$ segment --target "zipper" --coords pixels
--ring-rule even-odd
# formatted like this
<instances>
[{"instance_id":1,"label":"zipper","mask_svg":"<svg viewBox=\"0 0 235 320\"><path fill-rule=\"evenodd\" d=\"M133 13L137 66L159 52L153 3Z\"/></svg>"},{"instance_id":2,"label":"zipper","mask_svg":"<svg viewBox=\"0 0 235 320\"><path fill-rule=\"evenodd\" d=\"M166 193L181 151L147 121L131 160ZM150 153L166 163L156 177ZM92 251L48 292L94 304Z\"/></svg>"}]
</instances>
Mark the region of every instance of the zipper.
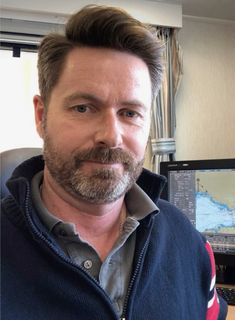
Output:
<instances>
[{"instance_id":1,"label":"zipper","mask_svg":"<svg viewBox=\"0 0 235 320\"><path fill-rule=\"evenodd\" d=\"M26 218L30 226L33 233L40 239L49 246L52 250L54 252L65 262L70 265L83 272L90 282L92 282L97 286L104 296L107 299L114 314L118 315L117 314L116 310L114 309L112 301L106 292L101 288L99 283L96 279L89 275L85 269L85 268L76 264L65 256L63 255L57 250L55 248L52 244L42 233L38 231L30 216L30 210L29 206L30 198L30 188L28 182L26 182L27 190L25 200ZM127 320L123 318L122 318L122 320ZM116 317L118 319L119 319L117 315Z\"/></svg>"},{"instance_id":2,"label":"zipper","mask_svg":"<svg viewBox=\"0 0 235 320\"><path fill-rule=\"evenodd\" d=\"M31 227L31 229L35 234L35 235L48 245L63 261L76 268L83 272L86 277L97 286L104 296L108 301L113 312L113 313L117 315L116 310L114 309L112 301L106 292L101 288L99 283L95 278L91 277L83 267L79 266L71 261L71 260L64 256L57 250L56 251L54 247L52 244L42 233L37 230L30 216L29 201L30 203L30 188L28 182L26 182L26 188L27 188L25 200L26 217L28 222ZM117 316L117 319L121 320L127 320L126 315L129 297L130 297L131 291L137 276L139 272L140 267L142 263L143 256L149 243L150 239L150 232L149 235L140 253L135 270L128 287L126 296L124 301L123 310L122 314L120 319Z\"/></svg>"},{"instance_id":3,"label":"zipper","mask_svg":"<svg viewBox=\"0 0 235 320\"><path fill-rule=\"evenodd\" d=\"M140 253L135 270L135 271L132 277L128 287L126 296L124 302L122 315L120 319L121 320L127 320L126 315L128 303L129 298L135 281L137 276L138 275L141 264L142 264L143 256L146 250L148 245L149 245L150 237L150 232L148 236L148 237Z\"/></svg>"}]
</instances>

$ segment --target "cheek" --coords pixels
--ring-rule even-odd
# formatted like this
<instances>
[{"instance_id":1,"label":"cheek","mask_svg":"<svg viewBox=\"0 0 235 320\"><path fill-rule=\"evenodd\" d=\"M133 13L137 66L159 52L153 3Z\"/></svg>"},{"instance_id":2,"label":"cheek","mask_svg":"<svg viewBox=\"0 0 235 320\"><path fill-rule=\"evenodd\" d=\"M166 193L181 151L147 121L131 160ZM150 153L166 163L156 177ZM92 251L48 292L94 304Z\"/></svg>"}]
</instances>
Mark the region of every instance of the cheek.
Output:
<instances>
[{"instance_id":1,"label":"cheek","mask_svg":"<svg viewBox=\"0 0 235 320\"><path fill-rule=\"evenodd\" d=\"M147 144L148 139L149 135L149 131L147 127L146 130L145 130L138 132L134 130L130 133L129 132L129 137L128 142L130 151L136 156L137 160L141 160L144 158Z\"/></svg>"},{"instance_id":2,"label":"cheek","mask_svg":"<svg viewBox=\"0 0 235 320\"><path fill-rule=\"evenodd\" d=\"M90 145L92 140L90 135L92 135L91 130L93 127L69 121L67 121L64 119L54 117L52 121L48 120L47 122L46 133L57 149L60 149L60 152L65 153L69 153L78 148L85 149L93 146Z\"/></svg>"}]
</instances>

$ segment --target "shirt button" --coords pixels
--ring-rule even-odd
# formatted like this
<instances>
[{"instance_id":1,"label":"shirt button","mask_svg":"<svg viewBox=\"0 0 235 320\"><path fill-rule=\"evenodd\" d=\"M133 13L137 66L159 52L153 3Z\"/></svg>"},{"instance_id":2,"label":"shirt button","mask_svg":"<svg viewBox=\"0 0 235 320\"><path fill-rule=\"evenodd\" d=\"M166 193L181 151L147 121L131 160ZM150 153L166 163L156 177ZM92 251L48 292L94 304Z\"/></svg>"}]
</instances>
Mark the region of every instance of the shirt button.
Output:
<instances>
[{"instance_id":1,"label":"shirt button","mask_svg":"<svg viewBox=\"0 0 235 320\"><path fill-rule=\"evenodd\" d=\"M92 265L92 261L91 260L87 260L83 262L83 265L85 269L91 269Z\"/></svg>"}]
</instances>

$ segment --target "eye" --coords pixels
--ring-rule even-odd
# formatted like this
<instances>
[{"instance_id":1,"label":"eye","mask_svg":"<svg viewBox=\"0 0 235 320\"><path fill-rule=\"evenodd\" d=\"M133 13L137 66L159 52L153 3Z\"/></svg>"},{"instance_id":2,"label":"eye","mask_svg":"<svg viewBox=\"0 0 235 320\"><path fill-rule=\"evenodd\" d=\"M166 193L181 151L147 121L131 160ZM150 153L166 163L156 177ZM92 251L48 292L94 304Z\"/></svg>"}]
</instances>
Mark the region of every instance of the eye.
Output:
<instances>
[{"instance_id":1,"label":"eye","mask_svg":"<svg viewBox=\"0 0 235 320\"><path fill-rule=\"evenodd\" d=\"M76 105L78 106L74 106L73 109L78 112L80 113L84 113L88 111L89 107L85 105Z\"/></svg>"},{"instance_id":2,"label":"eye","mask_svg":"<svg viewBox=\"0 0 235 320\"><path fill-rule=\"evenodd\" d=\"M125 111L125 115L128 117L132 118L138 115L137 114L137 113L133 111Z\"/></svg>"},{"instance_id":3,"label":"eye","mask_svg":"<svg viewBox=\"0 0 235 320\"><path fill-rule=\"evenodd\" d=\"M132 118L136 118L140 116L141 115L137 112L132 110L123 110L121 113L121 115L125 116L123 117Z\"/></svg>"}]
</instances>

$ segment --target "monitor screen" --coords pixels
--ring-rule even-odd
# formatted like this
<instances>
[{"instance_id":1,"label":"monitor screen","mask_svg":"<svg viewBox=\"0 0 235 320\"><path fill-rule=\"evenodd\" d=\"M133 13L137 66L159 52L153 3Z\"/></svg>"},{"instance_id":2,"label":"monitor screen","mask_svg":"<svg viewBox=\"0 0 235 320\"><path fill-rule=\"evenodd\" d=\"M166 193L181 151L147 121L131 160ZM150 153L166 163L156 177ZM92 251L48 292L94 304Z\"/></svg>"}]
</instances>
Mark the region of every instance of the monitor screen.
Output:
<instances>
[{"instance_id":1,"label":"monitor screen","mask_svg":"<svg viewBox=\"0 0 235 320\"><path fill-rule=\"evenodd\" d=\"M216 257L217 263L227 265L235 266L235 159L221 159L219 160L206 160L182 161L162 162L160 165L160 173L168 178L167 185L163 191L162 198L166 199L179 208L189 219L198 231L205 235L211 244Z\"/></svg>"}]
</instances>

